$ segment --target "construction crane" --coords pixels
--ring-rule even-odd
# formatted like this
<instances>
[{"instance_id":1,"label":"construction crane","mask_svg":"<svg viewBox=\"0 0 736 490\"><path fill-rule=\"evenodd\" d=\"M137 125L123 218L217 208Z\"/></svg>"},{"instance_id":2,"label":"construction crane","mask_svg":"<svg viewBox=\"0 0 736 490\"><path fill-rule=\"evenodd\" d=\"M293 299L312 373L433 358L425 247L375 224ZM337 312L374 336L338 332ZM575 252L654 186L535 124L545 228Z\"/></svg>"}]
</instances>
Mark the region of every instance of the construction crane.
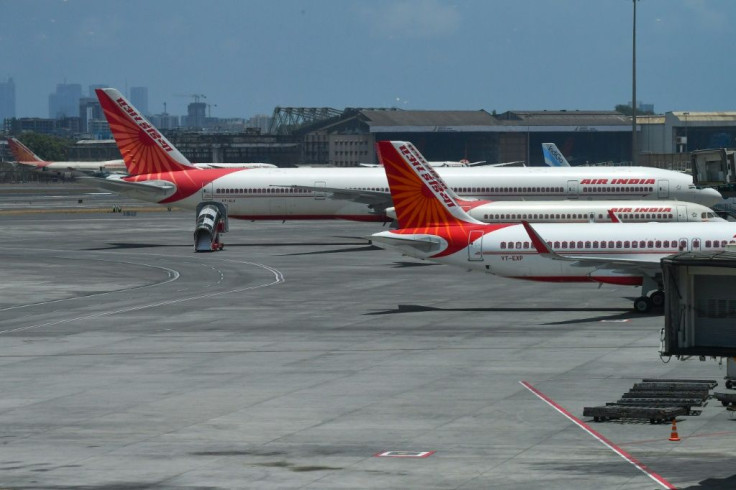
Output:
<instances>
[{"instance_id":1,"label":"construction crane","mask_svg":"<svg viewBox=\"0 0 736 490\"><path fill-rule=\"evenodd\" d=\"M202 94L174 94L178 97L192 97L195 103L199 103L201 99L207 99L206 95Z\"/></svg>"}]
</instances>

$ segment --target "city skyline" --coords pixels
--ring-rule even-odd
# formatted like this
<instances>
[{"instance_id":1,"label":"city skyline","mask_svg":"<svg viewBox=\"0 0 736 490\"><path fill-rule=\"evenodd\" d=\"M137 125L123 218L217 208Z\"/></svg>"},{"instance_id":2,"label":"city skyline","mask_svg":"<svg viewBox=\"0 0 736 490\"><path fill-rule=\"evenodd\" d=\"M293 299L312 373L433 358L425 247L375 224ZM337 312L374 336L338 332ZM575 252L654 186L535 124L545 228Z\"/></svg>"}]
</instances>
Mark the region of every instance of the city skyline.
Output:
<instances>
[{"instance_id":1,"label":"city skyline","mask_svg":"<svg viewBox=\"0 0 736 490\"><path fill-rule=\"evenodd\" d=\"M436 0L317 1L285 0L280 2L223 0L213 4L197 0L147 2L135 0L120 4L109 1L75 0L42 0L38 2L10 2L3 7L9 21L0 37L0 80L14 79L17 117L47 117L47 99L58 83L77 83L84 87L101 82L125 92L131 87L149 87L149 112L174 114L185 115L194 95L203 95L213 117L243 118L272 113L275 106L343 107L396 107L408 109L485 110L610 110L631 100L631 44L632 2L623 0L530 0L515 2L470 0L458 3ZM638 99L654 105L657 111L719 111L735 109L729 89L733 69L722 54L730 44L730 20L736 18L736 1L649 0L637 4Z\"/></svg>"}]
</instances>

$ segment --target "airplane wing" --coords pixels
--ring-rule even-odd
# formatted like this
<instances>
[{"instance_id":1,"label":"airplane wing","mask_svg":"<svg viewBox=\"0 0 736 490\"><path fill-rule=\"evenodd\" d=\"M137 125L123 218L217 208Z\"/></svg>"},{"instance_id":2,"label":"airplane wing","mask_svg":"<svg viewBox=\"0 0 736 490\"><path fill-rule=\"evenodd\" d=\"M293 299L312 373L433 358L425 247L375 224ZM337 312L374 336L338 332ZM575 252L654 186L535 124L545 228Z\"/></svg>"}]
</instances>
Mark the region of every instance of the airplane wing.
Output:
<instances>
[{"instance_id":1,"label":"airplane wing","mask_svg":"<svg viewBox=\"0 0 736 490\"><path fill-rule=\"evenodd\" d=\"M381 243L393 248L401 249L402 248L411 248L422 252L429 253L440 251L442 247L441 243L436 238L429 236L421 236L391 235L384 232L368 236L367 239L373 242Z\"/></svg>"},{"instance_id":2,"label":"airplane wing","mask_svg":"<svg viewBox=\"0 0 736 490\"><path fill-rule=\"evenodd\" d=\"M659 259L655 260L647 259L629 259L599 258L587 256L565 255L561 255L553 251L550 247L534 229L528 222L522 220L522 224L529 235L532 244L540 255L546 258L570 262L572 266L587 267L595 267L601 269L605 269L628 274L635 272L652 277L661 272L661 267Z\"/></svg>"},{"instance_id":3,"label":"airplane wing","mask_svg":"<svg viewBox=\"0 0 736 490\"><path fill-rule=\"evenodd\" d=\"M142 200L157 202L167 198L175 193L177 189L173 183L162 180L153 180L138 182L130 182L117 178L108 178L84 177L80 179L92 183L102 189L107 190Z\"/></svg>"},{"instance_id":4,"label":"airplane wing","mask_svg":"<svg viewBox=\"0 0 736 490\"><path fill-rule=\"evenodd\" d=\"M525 161L514 161L491 164L488 164L484 161L479 161L477 162L472 162L468 164L469 167L476 166L502 167L508 166L519 167L525 167Z\"/></svg>"},{"instance_id":5,"label":"airplane wing","mask_svg":"<svg viewBox=\"0 0 736 490\"><path fill-rule=\"evenodd\" d=\"M392 207L393 204L390 193L381 191L376 191L352 189L312 186L297 185L285 186L273 185L270 187L278 187L305 190L330 194L330 199L351 201L368 205L376 214L383 214L387 208Z\"/></svg>"}]
</instances>

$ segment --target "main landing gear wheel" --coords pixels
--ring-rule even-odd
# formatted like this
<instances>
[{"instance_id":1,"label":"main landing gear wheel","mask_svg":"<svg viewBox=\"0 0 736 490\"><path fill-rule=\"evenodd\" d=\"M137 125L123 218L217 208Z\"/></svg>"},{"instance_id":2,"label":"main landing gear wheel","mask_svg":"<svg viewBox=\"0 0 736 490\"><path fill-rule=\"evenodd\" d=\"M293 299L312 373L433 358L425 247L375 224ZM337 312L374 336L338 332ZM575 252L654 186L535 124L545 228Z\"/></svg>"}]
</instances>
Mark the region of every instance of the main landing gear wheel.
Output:
<instances>
[{"instance_id":1,"label":"main landing gear wheel","mask_svg":"<svg viewBox=\"0 0 736 490\"><path fill-rule=\"evenodd\" d=\"M657 308L661 308L664 307L665 297L665 295L663 291L659 290L657 291L656 291L650 295L650 299L653 307Z\"/></svg>"},{"instance_id":2,"label":"main landing gear wheel","mask_svg":"<svg viewBox=\"0 0 736 490\"><path fill-rule=\"evenodd\" d=\"M652 300L645 296L637 298L634 302L634 308L637 312L642 313L648 313L652 308Z\"/></svg>"}]
</instances>

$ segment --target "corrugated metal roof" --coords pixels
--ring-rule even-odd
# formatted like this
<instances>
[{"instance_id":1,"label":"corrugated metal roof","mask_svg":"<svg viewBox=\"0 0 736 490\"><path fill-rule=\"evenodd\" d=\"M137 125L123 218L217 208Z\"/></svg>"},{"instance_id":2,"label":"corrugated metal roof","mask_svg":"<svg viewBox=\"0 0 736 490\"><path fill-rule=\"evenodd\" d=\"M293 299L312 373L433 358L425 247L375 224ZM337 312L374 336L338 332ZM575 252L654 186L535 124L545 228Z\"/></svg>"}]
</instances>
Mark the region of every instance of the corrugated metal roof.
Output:
<instances>
[{"instance_id":1,"label":"corrugated metal roof","mask_svg":"<svg viewBox=\"0 0 736 490\"><path fill-rule=\"evenodd\" d=\"M490 126L498 124L493 116L484 110L470 111L464 111L410 110L382 111L370 110L364 110L360 112L366 117L368 126Z\"/></svg>"},{"instance_id":2,"label":"corrugated metal roof","mask_svg":"<svg viewBox=\"0 0 736 490\"><path fill-rule=\"evenodd\" d=\"M698 112L674 111L671 114L680 121L689 123L696 122L736 122L736 112L731 111L713 112Z\"/></svg>"},{"instance_id":3,"label":"corrugated metal roof","mask_svg":"<svg viewBox=\"0 0 736 490\"><path fill-rule=\"evenodd\" d=\"M559 111L509 111L499 115L497 117L502 124L516 126L604 126L631 125L631 119L627 116L616 111L602 111L563 110Z\"/></svg>"},{"instance_id":4,"label":"corrugated metal roof","mask_svg":"<svg viewBox=\"0 0 736 490\"><path fill-rule=\"evenodd\" d=\"M665 115L637 115L637 125L644 124L650 125L657 124L661 125L665 124Z\"/></svg>"}]
</instances>

